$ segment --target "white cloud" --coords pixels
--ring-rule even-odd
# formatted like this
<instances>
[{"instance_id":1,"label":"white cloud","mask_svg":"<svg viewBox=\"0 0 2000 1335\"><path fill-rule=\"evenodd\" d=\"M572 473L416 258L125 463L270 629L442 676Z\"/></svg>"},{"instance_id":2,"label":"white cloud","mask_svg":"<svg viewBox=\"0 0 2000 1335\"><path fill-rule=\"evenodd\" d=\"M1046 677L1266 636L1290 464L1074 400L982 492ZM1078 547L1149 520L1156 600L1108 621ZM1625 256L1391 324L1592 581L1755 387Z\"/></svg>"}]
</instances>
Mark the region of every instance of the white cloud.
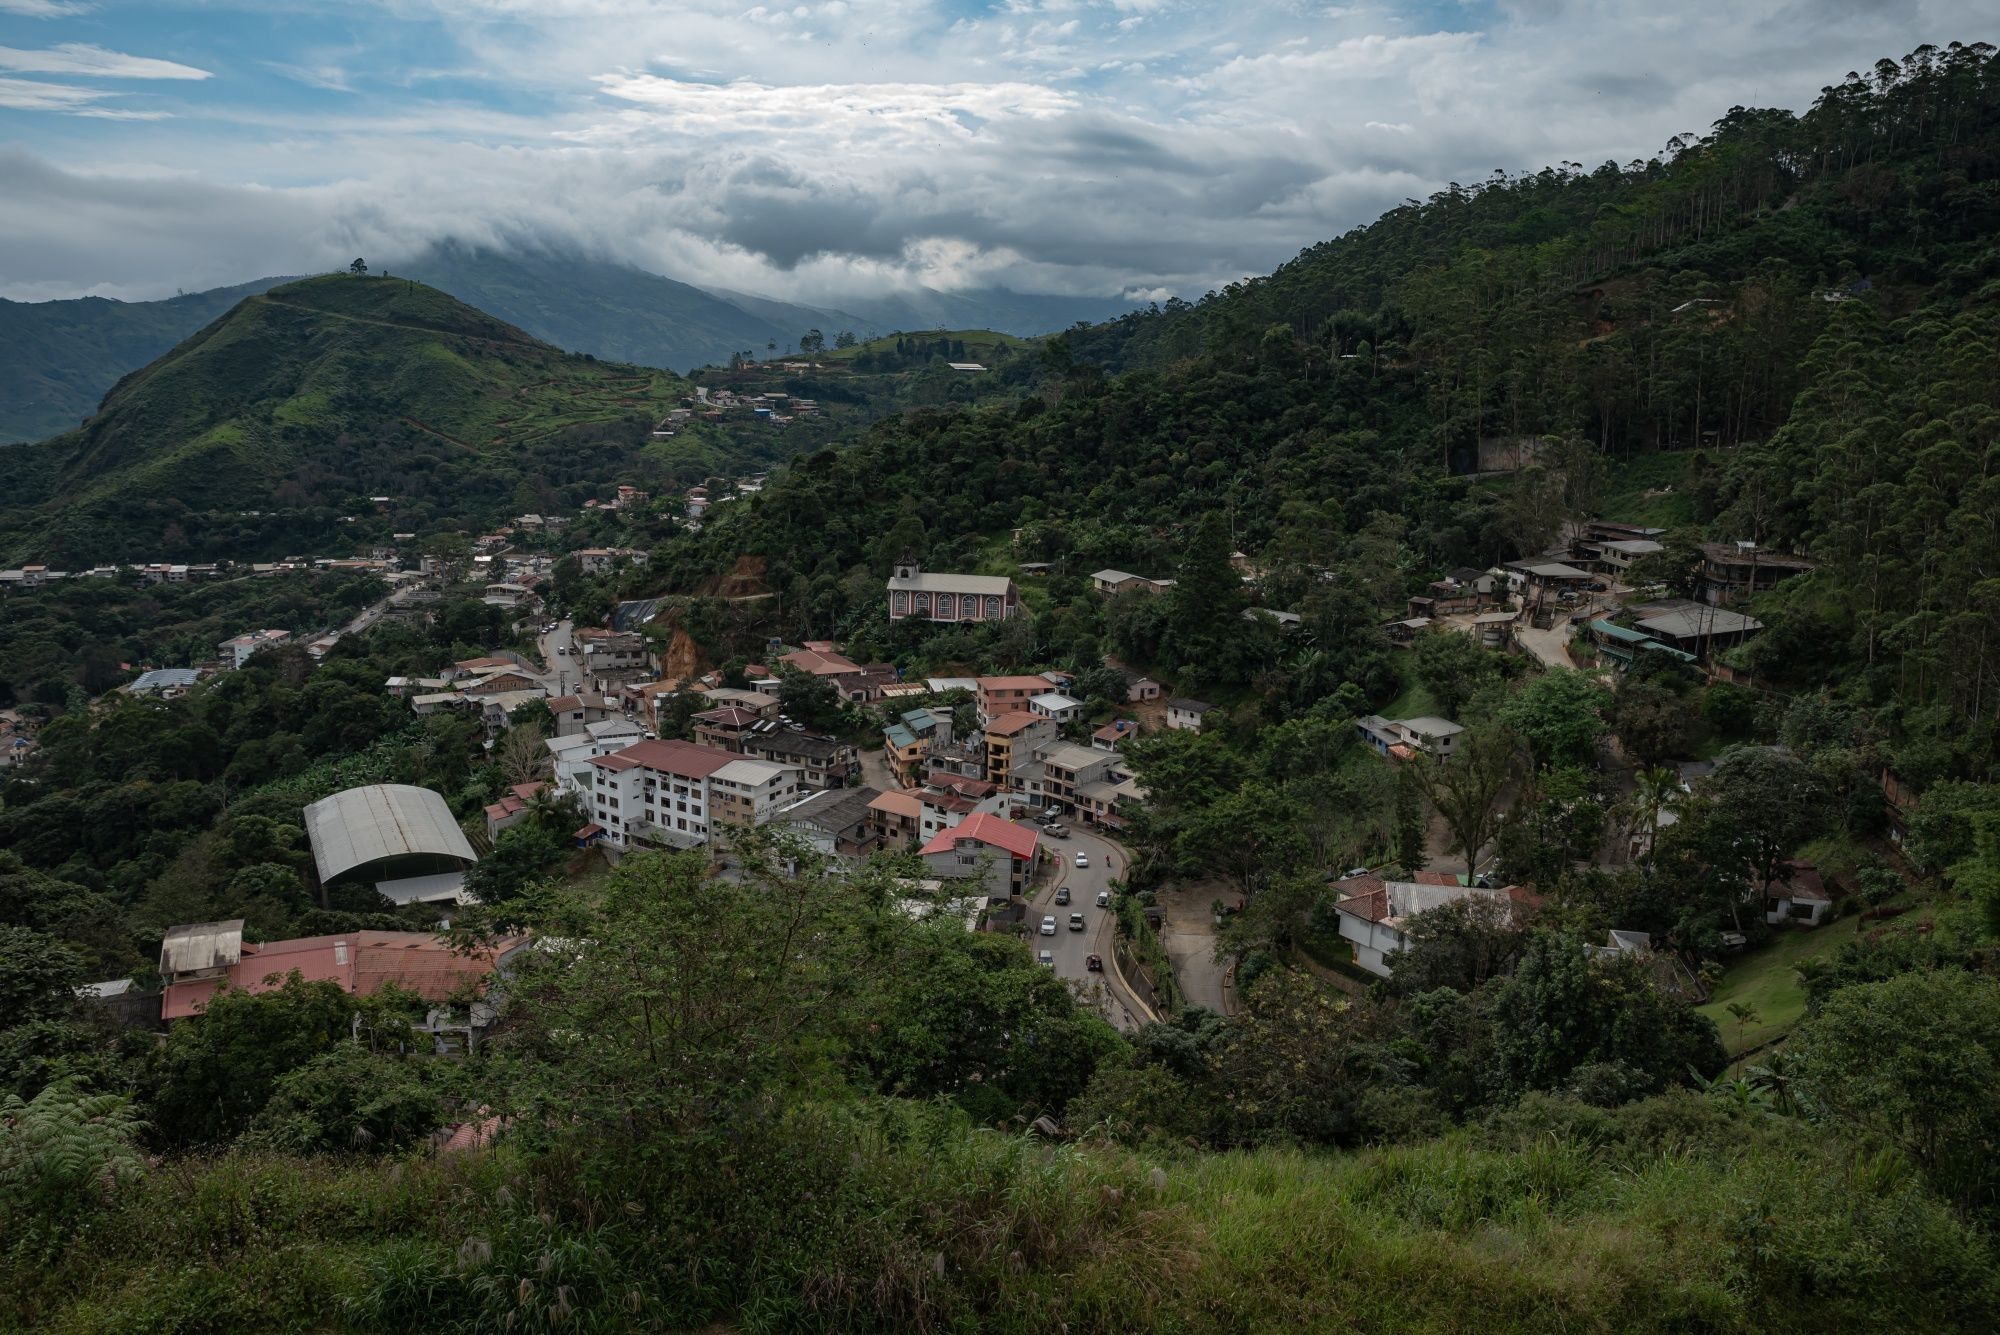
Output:
<instances>
[{"instance_id":1,"label":"white cloud","mask_svg":"<svg viewBox=\"0 0 2000 1335\"><path fill-rule=\"evenodd\" d=\"M1017 0L972 13L940 0L798 3L775 0L374 0L360 48L260 51L288 78L336 89L364 70L372 96L340 114L226 100L232 80L200 85L202 115L143 130L104 127L95 141L43 152L0 199L0 291L159 290L309 268L360 253L392 263L446 234L485 244L568 246L715 285L817 300L898 284L1190 295L1271 266L1408 198L1493 171L1651 155L1676 131L1700 131L1735 103L1805 107L1823 84L1922 42L1971 37L2000 17L2000 0L1850 0L1837 22L1805 22L1795 0L1600 0L1559 10L1540 0L1448 10L1441 21L1380 1L1222 6L1145 0ZM0 80L0 106L132 118L87 87ZM397 65L394 26L413 17L448 34L450 49L426 48L427 71Z\"/></svg>"},{"instance_id":2,"label":"white cloud","mask_svg":"<svg viewBox=\"0 0 2000 1335\"><path fill-rule=\"evenodd\" d=\"M90 11L94 6L81 0L0 0L0 13L10 13L33 18L52 19L73 16Z\"/></svg>"},{"instance_id":3,"label":"white cloud","mask_svg":"<svg viewBox=\"0 0 2000 1335\"><path fill-rule=\"evenodd\" d=\"M49 49L29 50L0 46L0 68L20 72L154 80L204 80L212 77L210 72L170 61L124 54L88 44L66 43Z\"/></svg>"},{"instance_id":4,"label":"white cloud","mask_svg":"<svg viewBox=\"0 0 2000 1335\"><path fill-rule=\"evenodd\" d=\"M43 111L68 111L88 104L106 95L102 90L0 77L0 107L18 110Z\"/></svg>"}]
</instances>

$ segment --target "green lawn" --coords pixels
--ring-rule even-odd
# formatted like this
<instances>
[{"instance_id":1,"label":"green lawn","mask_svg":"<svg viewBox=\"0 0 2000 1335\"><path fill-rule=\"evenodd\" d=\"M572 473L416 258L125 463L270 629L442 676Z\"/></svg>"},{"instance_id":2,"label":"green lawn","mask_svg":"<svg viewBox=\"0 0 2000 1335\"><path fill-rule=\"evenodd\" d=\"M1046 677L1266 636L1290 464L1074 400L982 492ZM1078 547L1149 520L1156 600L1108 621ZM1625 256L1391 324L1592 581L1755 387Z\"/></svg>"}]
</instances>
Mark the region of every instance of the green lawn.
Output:
<instances>
[{"instance_id":1,"label":"green lawn","mask_svg":"<svg viewBox=\"0 0 2000 1335\"><path fill-rule=\"evenodd\" d=\"M1709 1002L1698 1008L1718 1024L1726 1048L1732 1055L1787 1033L1802 1016L1806 997L1794 969L1802 961L1830 953L1855 936L1852 921L1836 918L1813 930L1791 929L1781 933L1770 943L1739 958L1726 969ZM1759 1018L1740 1029L1726 1008L1739 1001L1755 1009Z\"/></svg>"}]
</instances>

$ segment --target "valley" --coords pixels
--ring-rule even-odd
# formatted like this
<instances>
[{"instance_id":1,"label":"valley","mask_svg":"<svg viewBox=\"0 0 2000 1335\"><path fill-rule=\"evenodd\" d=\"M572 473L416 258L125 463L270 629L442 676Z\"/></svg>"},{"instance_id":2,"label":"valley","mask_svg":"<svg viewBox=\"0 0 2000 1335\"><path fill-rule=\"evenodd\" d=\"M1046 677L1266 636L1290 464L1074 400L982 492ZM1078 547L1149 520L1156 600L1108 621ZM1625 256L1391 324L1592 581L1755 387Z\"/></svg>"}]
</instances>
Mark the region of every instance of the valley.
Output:
<instances>
[{"instance_id":1,"label":"valley","mask_svg":"<svg viewBox=\"0 0 2000 1335\"><path fill-rule=\"evenodd\" d=\"M902 298L937 324L918 332L543 256L439 250L430 270L325 274L249 292L115 383L82 424L17 449L0 531L0 1322L24 1329L1989 1330L2000 1307L2000 978L2000 387L2000 53L1954 42L1830 83L1808 106L1728 109L1647 159L1506 173L1409 200L1257 277L1081 322L992 288Z\"/></svg>"}]
</instances>

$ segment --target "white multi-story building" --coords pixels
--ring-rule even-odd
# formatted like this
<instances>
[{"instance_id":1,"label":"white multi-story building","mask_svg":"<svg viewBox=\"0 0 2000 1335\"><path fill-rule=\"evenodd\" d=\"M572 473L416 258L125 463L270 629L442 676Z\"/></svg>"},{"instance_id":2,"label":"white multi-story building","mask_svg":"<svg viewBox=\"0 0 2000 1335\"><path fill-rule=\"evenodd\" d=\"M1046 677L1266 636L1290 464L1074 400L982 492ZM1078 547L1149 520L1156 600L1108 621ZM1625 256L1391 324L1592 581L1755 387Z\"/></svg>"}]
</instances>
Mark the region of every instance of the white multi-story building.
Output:
<instances>
[{"instance_id":1,"label":"white multi-story building","mask_svg":"<svg viewBox=\"0 0 2000 1335\"><path fill-rule=\"evenodd\" d=\"M642 846L688 848L706 846L725 825L758 826L809 792L800 770L678 740L646 740L591 759L578 768L578 781L594 823L602 828L604 841L616 847Z\"/></svg>"},{"instance_id":2,"label":"white multi-story building","mask_svg":"<svg viewBox=\"0 0 2000 1335\"><path fill-rule=\"evenodd\" d=\"M241 668L255 652L261 649L282 644L291 638L288 630L264 629L248 632L221 643L219 647L222 660L228 669Z\"/></svg>"}]
</instances>

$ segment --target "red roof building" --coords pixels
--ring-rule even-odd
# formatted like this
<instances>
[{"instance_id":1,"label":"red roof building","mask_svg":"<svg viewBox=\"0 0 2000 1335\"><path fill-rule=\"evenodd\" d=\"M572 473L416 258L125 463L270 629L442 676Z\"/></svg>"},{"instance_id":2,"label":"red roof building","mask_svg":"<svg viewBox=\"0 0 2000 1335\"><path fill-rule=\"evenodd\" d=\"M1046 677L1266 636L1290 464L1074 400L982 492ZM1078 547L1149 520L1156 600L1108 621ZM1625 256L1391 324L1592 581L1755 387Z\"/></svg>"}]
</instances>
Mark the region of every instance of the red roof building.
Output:
<instances>
[{"instance_id":1,"label":"red roof building","mask_svg":"<svg viewBox=\"0 0 2000 1335\"><path fill-rule=\"evenodd\" d=\"M240 923L235 941L220 941L220 953L205 963L213 965L187 974L169 971L169 952L163 949L162 1019L173 1020L198 1015L222 986L258 993L282 987L294 971L307 981L332 981L351 995L370 996L392 983L431 1002L446 1001L468 984L478 987L493 971L500 959L525 942L525 938L508 938L470 954L460 954L434 933L363 931L258 944L240 941Z\"/></svg>"},{"instance_id":2,"label":"red roof building","mask_svg":"<svg viewBox=\"0 0 2000 1335\"><path fill-rule=\"evenodd\" d=\"M935 876L983 881L987 897L996 900L1028 893L1039 853L1039 837L1033 830L990 814L979 813L933 835L920 851Z\"/></svg>"}]
</instances>

